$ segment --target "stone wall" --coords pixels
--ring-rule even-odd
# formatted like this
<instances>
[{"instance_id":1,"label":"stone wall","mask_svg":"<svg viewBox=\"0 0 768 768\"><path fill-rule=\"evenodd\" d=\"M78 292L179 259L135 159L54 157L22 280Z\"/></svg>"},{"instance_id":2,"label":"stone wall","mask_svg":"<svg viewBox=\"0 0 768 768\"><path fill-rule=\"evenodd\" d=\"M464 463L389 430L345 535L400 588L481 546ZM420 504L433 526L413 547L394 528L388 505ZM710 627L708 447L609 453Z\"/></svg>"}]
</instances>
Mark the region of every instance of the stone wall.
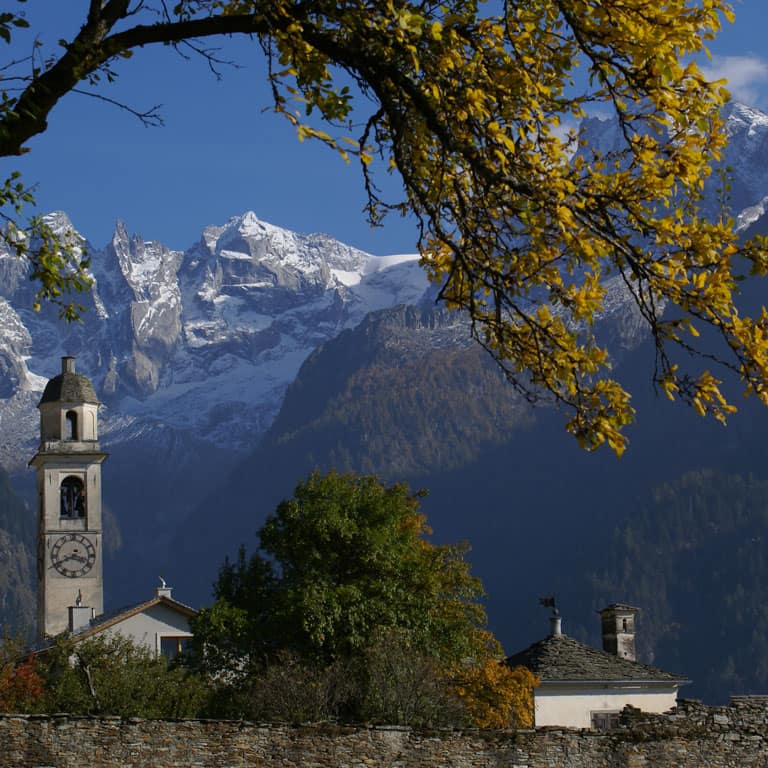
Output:
<instances>
[{"instance_id":1,"label":"stone wall","mask_svg":"<svg viewBox=\"0 0 768 768\"><path fill-rule=\"evenodd\" d=\"M671 714L650 716L626 711L620 728L607 732L568 730L555 727L512 731L415 731L406 728L315 726L272 726L226 721L170 721L110 718L77 718L64 715L40 716L0 715L0 768L195 768L428 768L657 768L748 768L768 765L768 697L739 697L727 707L711 708L684 701Z\"/></svg>"}]
</instances>

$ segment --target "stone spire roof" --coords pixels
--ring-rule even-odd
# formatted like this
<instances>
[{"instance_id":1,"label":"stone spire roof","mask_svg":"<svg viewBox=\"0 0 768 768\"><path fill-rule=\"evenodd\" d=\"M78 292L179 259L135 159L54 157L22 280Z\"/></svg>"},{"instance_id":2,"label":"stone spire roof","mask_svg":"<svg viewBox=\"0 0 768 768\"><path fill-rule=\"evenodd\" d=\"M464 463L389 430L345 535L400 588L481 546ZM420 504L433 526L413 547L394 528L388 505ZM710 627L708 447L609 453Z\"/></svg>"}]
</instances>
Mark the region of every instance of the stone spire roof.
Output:
<instances>
[{"instance_id":1,"label":"stone spire roof","mask_svg":"<svg viewBox=\"0 0 768 768\"><path fill-rule=\"evenodd\" d=\"M523 666L527 668L543 681L591 681L596 680L617 681L621 680L644 681L673 681L684 682L688 679L683 676L662 671L651 666L628 660L583 644L563 634L550 636L533 644L528 648L508 658L507 663L510 667Z\"/></svg>"},{"instance_id":2,"label":"stone spire roof","mask_svg":"<svg viewBox=\"0 0 768 768\"><path fill-rule=\"evenodd\" d=\"M75 357L62 357L62 372L47 383L39 405L50 402L85 403L100 404L91 382L86 376L75 373Z\"/></svg>"}]
</instances>

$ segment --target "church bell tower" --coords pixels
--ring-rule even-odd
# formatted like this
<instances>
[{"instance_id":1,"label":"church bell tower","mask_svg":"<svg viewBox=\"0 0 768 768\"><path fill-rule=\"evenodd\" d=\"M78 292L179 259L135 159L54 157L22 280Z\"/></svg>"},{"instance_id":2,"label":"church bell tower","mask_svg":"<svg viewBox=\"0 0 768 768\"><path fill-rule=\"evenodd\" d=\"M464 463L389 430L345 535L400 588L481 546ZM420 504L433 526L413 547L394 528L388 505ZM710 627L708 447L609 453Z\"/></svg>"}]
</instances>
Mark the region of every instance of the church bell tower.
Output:
<instances>
[{"instance_id":1,"label":"church bell tower","mask_svg":"<svg viewBox=\"0 0 768 768\"><path fill-rule=\"evenodd\" d=\"M48 382L38 407L40 412L41 438L39 450L29 463L37 470L38 512L38 632L40 636L55 635L67 629L69 608L73 606L89 606L97 616L103 612L101 465L108 455L100 450L98 439L98 401L92 384L88 378L75 372L75 358L62 357L62 372Z\"/></svg>"}]
</instances>

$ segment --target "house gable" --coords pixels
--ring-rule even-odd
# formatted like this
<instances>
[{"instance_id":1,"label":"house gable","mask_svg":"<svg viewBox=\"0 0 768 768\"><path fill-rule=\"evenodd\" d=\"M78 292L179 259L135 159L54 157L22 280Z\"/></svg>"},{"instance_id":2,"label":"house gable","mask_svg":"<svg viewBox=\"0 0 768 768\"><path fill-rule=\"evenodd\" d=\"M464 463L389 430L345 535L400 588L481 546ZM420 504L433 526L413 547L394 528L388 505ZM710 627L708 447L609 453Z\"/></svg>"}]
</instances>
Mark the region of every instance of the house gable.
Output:
<instances>
[{"instance_id":1,"label":"house gable","mask_svg":"<svg viewBox=\"0 0 768 768\"><path fill-rule=\"evenodd\" d=\"M197 613L194 609L165 596L158 596L147 602L110 614L106 614L94 620L85 628L74 635L73 639L77 642L106 633L115 633L130 639L137 647L143 647L157 654L164 653L173 657L171 639L176 639L177 652L192 636L190 621Z\"/></svg>"}]
</instances>

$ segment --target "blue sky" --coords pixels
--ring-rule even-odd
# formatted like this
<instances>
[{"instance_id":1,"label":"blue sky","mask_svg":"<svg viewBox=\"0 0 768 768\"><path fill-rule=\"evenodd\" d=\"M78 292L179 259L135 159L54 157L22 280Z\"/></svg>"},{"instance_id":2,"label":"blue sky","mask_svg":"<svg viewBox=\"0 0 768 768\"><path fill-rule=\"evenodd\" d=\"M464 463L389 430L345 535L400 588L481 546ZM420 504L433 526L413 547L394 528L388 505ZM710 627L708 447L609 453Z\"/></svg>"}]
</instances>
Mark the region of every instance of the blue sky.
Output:
<instances>
[{"instance_id":1,"label":"blue sky","mask_svg":"<svg viewBox=\"0 0 768 768\"><path fill-rule=\"evenodd\" d=\"M77 229L99 247L109 241L116 219L124 219L129 231L183 250L197 240L204 226L222 222L249 209L272 223L302 232L323 232L375 254L414 252L417 233L412 221L391 217L383 228L372 230L361 212L365 201L358 167L345 165L333 152L313 142L299 143L286 121L270 113L262 59L254 45L223 40L227 56L238 61L239 69L224 68L222 80L215 79L201 59L184 60L168 48L143 49L117 67L119 79L102 93L143 110L160 103L165 127L147 129L128 113L84 95L70 94L53 110L46 133L28 142L31 152L23 158L4 159L5 172L17 167L28 182L38 182L36 196L41 210L66 210ZM764 53L768 16L768 0L735 0L736 19L710 46L714 58L706 65L709 76L727 76L734 98L768 111L768 52ZM87 11L87 0L29 0L25 10L42 42L52 51L58 38L73 36Z\"/></svg>"}]
</instances>

